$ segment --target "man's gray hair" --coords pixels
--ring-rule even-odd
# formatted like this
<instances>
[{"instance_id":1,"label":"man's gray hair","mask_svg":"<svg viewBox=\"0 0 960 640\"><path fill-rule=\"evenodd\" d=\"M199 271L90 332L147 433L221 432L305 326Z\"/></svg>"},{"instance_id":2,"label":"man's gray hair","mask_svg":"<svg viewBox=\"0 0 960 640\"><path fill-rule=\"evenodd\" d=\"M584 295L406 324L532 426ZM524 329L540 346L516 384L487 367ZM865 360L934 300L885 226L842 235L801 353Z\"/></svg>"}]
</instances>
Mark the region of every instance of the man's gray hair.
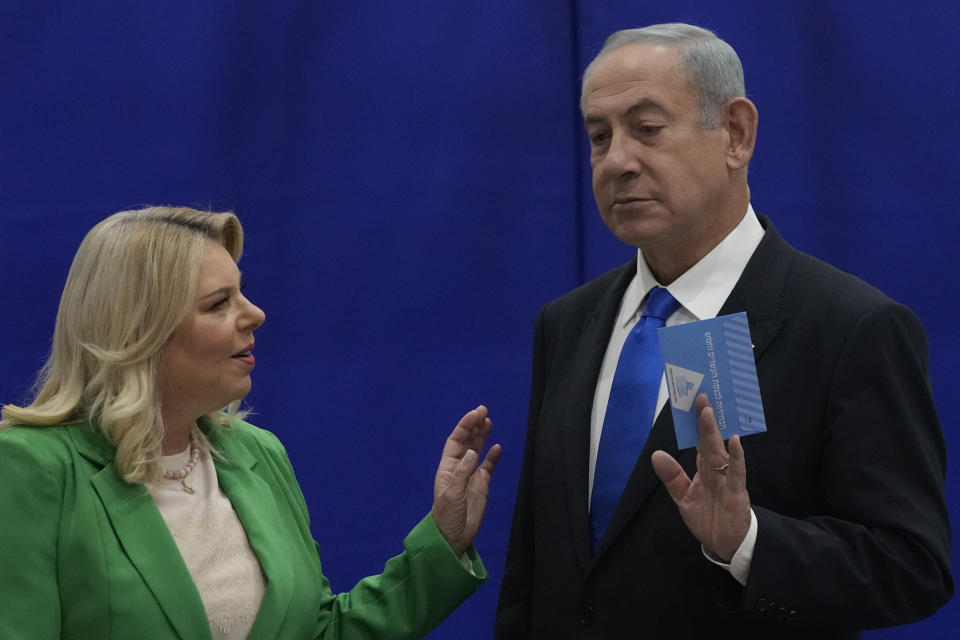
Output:
<instances>
[{"instance_id":1,"label":"man's gray hair","mask_svg":"<svg viewBox=\"0 0 960 640\"><path fill-rule=\"evenodd\" d=\"M580 108L584 111L584 90L591 73L598 62L609 53L623 46L635 43L660 44L676 49L682 65L697 96L701 114L700 125L706 128L715 127L723 105L732 98L745 96L743 69L739 58L732 47L709 30L683 23L668 23L618 31L610 35L597 55L585 69L582 82Z\"/></svg>"}]
</instances>

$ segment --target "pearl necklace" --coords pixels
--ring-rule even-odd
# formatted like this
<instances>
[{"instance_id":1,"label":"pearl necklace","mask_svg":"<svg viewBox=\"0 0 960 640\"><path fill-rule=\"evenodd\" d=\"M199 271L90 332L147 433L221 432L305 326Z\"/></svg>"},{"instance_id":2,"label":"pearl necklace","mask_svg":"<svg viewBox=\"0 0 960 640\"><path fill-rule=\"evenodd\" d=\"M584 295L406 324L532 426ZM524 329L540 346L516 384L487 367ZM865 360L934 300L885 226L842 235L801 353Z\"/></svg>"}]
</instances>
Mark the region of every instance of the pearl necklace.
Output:
<instances>
[{"instance_id":1,"label":"pearl necklace","mask_svg":"<svg viewBox=\"0 0 960 640\"><path fill-rule=\"evenodd\" d=\"M188 461L183 467L173 470L168 470L164 472L164 479L179 480L185 493L195 495L196 491L191 487L186 484L185 479L194 469L198 463L200 452L195 433L191 432L190 437L190 456Z\"/></svg>"}]
</instances>

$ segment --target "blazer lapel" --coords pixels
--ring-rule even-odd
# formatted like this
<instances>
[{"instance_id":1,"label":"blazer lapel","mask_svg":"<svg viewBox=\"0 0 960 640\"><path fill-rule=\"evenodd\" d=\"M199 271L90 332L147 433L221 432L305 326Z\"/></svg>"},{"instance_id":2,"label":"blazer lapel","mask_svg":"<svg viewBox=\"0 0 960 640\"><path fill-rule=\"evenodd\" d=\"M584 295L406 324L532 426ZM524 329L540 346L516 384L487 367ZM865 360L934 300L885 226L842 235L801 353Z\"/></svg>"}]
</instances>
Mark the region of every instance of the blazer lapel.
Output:
<instances>
[{"instance_id":1,"label":"blazer lapel","mask_svg":"<svg viewBox=\"0 0 960 640\"><path fill-rule=\"evenodd\" d=\"M209 435L212 443L225 457L215 461L220 486L229 498L246 534L248 540L261 565L266 581L264 596L249 638L277 638L292 598L294 568L291 564L295 555L287 549L291 540L297 539L296 532L285 531L280 525L284 521L276 507L277 497L268 484L257 472L259 462L256 456L236 439L212 431Z\"/></svg>"},{"instance_id":2,"label":"blazer lapel","mask_svg":"<svg viewBox=\"0 0 960 640\"><path fill-rule=\"evenodd\" d=\"M561 414L566 425L563 430L564 468L563 478L567 484L566 489L569 515L577 557L584 571L589 567L593 555L588 507L589 453L590 425L594 394L599 373L623 294L636 272L635 260L621 268L622 272L585 320L579 338L572 366L567 369L568 379L562 387L568 394Z\"/></svg>"},{"instance_id":3,"label":"blazer lapel","mask_svg":"<svg viewBox=\"0 0 960 640\"><path fill-rule=\"evenodd\" d=\"M102 467L90 480L104 508L122 548L153 594L157 602L181 638L211 638L209 624L202 601L173 538L156 505L142 484L129 484L122 480L115 468L113 449L97 430L84 426L69 431L80 453Z\"/></svg>"}]
</instances>

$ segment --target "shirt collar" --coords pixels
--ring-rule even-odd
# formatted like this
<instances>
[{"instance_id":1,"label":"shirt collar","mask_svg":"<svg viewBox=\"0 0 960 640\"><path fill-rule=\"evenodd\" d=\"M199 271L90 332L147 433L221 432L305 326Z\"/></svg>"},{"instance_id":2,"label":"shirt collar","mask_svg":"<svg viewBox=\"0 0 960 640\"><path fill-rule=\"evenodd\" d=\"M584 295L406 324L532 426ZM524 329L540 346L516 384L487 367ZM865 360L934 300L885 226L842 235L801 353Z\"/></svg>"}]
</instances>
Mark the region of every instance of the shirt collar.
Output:
<instances>
[{"instance_id":1,"label":"shirt collar","mask_svg":"<svg viewBox=\"0 0 960 640\"><path fill-rule=\"evenodd\" d=\"M671 294L694 319L699 320L715 317L735 286L753 253L764 235L764 231L752 207L750 203L740 222L721 242L692 267L666 287ZM660 286L643 258L642 251L638 249L637 262L637 274L628 287L622 302L618 322L625 327L633 322L642 302L653 287Z\"/></svg>"}]
</instances>

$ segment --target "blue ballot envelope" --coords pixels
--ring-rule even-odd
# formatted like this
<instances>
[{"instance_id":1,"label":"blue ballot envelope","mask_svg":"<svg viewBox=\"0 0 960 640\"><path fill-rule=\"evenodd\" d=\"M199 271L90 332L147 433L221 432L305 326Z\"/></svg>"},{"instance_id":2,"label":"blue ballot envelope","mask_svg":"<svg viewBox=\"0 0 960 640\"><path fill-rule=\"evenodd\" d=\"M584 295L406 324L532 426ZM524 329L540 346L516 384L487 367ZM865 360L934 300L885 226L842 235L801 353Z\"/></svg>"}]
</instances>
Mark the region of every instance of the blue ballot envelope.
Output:
<instances>
[{"instance_id":1,"label":"blue ballot envelope","mask_svg":"<svg viewBox=\"0 0 960 640\"><path fill-rule=\"evenodd\" d=\"M766 431L766 426L746 312L657 329L658 337L665 365L665 372L678 447L683 449L695 446L699 442L694 399L700 391L706 393L713 408L720 431L725 440L735 434L743 436Z\"/></svg>"}]
</instances>

